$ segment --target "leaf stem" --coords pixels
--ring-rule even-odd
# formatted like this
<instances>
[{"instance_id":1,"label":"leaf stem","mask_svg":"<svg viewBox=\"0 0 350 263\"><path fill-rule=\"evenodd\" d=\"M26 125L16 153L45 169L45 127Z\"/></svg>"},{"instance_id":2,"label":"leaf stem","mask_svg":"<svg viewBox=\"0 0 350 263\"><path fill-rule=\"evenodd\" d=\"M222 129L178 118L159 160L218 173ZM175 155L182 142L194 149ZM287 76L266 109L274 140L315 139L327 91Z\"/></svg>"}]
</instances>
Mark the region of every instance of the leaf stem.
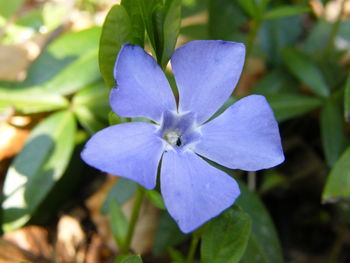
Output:
<instances>
[{"instance_id":1,"label":"leaf stem","mask_svg":"<svg viewBox=\"0 0 350 263\"><path fill-rule=\"evenodd\" d=\"M200 229L196 231L193 234L189 250L186 261L188 263L192 263L195 255L195 253L197 249L198 244L200 239L201 233Z\"/></svg>"},{"instance_id":2,"label":"leaf stem","mask_svg":"<svg viewBox=\"0 0 350 263\"><path fill-rule=\"evenodd\" d=\"M128 254L133 236L136 224L137 221L140 213L140 210L143 199L145 192L145 190L140 186L138 186L135 198L131 216L130 221L128 227L127 234L123 248L121 250L122 254Z\"/></svg>"},{"instance_id":3,"label":"leaf stem","mask_svg":"<svg viewBox=\"0 0 350 263\"><path fill-rule=\"evenodd\" d=\"M261 23L261 19L259 18L254 18L251 22L251 29L248 36L246 52L246 57L248 58L250 55L252 47L256 38L258 32L260 28Z\"/></svg>"}]
</instances>

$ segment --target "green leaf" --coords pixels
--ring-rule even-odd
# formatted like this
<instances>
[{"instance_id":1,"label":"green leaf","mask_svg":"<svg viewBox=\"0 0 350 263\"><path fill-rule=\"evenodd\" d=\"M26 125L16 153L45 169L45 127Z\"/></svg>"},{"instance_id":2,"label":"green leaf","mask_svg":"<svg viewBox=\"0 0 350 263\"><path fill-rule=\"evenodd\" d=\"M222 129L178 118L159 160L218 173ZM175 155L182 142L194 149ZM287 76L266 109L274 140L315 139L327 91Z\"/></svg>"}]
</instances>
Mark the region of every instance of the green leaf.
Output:
<instances>
[{"instance_id":1,"label":"green leaf","mask_svg":"<svg viewBox=\"0 0 350 263\"><path fill-rule=\"evenodd\" d=\"M164 8L165 12L163 26L163 32L162 32L164 39L161 64L163 68L166 66L175 48L178 36L180 31L181 17L181 0L166 0Z\"/></svg>"},{"instance_id":2,"label":"green leaf","mask_svg":"<svg viewBox=\"0 0 350 263\"><path fill-rule=\"evenodd\" d=\"M160 62L163 49L163 40L162 31L164 11L163 8L163 0L138 0L138 5L141 11L141 14L150 43L158 62Z\"/></svg>"},{"instance_id":3,"label":"green leaf","mask_svg":"<svg viewBox=\"0 0 350 263\"><path fill-rule=\"evenodd\" d=\"M282 252L276 231L271 218L268 212L258 197L253 193L241 182L240 185L241 194L236 203L238 205L249 215L252 221L252 229L249 241L245 252L241 262L244 263L284 263Z\"/></svg>"},{"instance_id":4,"label":"green leaf","mask_svg":"<svg viewBox=\"0 0 350 263\"><path fill-rule=\"evenodd\" d=\"M172 246L178 245L179 244L190 237L190 235L186 235L181 232L178 227L174 220L169 216L168 212L163 211L160 217L158 227L153 245L153 253L157 256L165 252Z\"/></svg>"},{"instance_id":5,"label":"green leaf","mask_svg":"<svg viewBox=\"0 0 350 263\"><path fill-rule=\"evenodd\" d=\"M294 6L285 5L287 6L283 6L277 7L269 11L264 14L264 19L274 19L281 18L289 16L293 16L310 12L310 7Z\"/></svg>"},{"instance_id":6,"label":"green leaf","mask_svg":"<svg viewBox=\"0 0 350 263\"><path fill-rule=\"evenodd\" d=\"M278 69L276 70L271 70L255 84L252 93L257 94L266 95L266 96L270 95L288 93L294 93L298 91L297 83L294 78L290 76L291 75L286 72Z\"/></svg>"},{"instance_id":7,"label":"green leaf","mask_svg":"<svg viewBox=\"0 0 350 263\"><path fill-rule=\"evenodd\" d=\"M121 261L121 263L142 263L142 260L140 256L136 255L132 255Z\"/></svg>"},{"instance_id":8,"label":"green leaf","mask_svg":"<svg viewBox=\"0 0 350 263\"><path fill-rule=\"evenodd\" d=\"M137 184L134 182L130 180L123 178L119 178L115 185L112 188L109 192L104 202L103 206L101 210L102 214L107 214L110 206L112 202L117 202L118 205L122 205L127 201L129 200L135 195L136 191Z\"/></svg>"},{"instance_id":9,"label":"green leaf","mask_svg":"<svg viewBox=\"0 0 350 263\"><path fill-rule=\"evenodd\" d=\"M45 120L38 124L31 133L22 151L16 157L9 167L4 184L4 200L2 205L3 211L3 228L5 232L14 230L22 226L27 223L31 216L43 201L55 184L62 176L68 164L74 148L74 139L76 131L76 124L72 113L66 111L53 114Z\"/></svg>"},{"instance_id":10,"label":"green leaf","mask_svg":"<svg viewBox=\"0 0 350 263\"><path fill-rule=\"evenodd\" d=\"M72 102L73 110L82 126L91 134L92 134L107 126L108 122L108 115L110 110L109 105L109 93L108 89L104 84L104 82L98 82L88 86L77 93L73 98Z\"/></svg>"},{"instance_id":11,"label":"green leaf","mask_svg":"<svg viewBox=\"0 0 350 263\"><path fill-rule=\"evenodd\" d=\"M105 20L102 31L100 39L99 58L99 63L100 71L105 82L108 87L111 88L115 85L113 74L114 65L116 60L117 55L122 45L127 42L132 43L132 33L131 35L132 28L131 21L127 12L123 6L119 5L114 5L109 12Z\"/></svg>"},{"instance_id":12,"label":"green leaf","mask_svg":"<svg viewBox=\"0 0 350 263\"><path fill-rule=\"evenodd\" d=\"M325 80L320 70L317 66L308 56L301 52L293 48L284 48L282 52L282 57L283 55L284 62L291 73L303 83L307 85L315 94L320 96L325 97L329 96L330 92L328 85Z\"/></svg>"},{"instance_id":13,"label":"green leaf","mask_svg":"<svg viewBox=\"0 0 350 263\"><path fill-rule=\"evenodd\" d=\"M251 228L251 221L248 215L240 209L236 208L230 208L218 217L210 221L204 229L202 236L201 249L201 262L206 263L218 263L227 262L234 263L239 262L246 248L249 239Z\"/></svg>"},{"instance_id":14,"label":"green leaf","mask_svg":"<svg viewBox=\"0 0 350 263\"><path fill-rule=\"evenodd\" d=\"M237 0L237 2L242 9L252 18L256 17L258 13L258 9L259 10L256 4L256 1L254 0Z\"/></svg>"},{"instance_id":15,"label":"green leaf","mask_svg":"<svg viewBox=\"0 0 350 263\"><path fill-rule=\"evenodd\" d=\"M94 82L100 78L100 74L98 69L98 65L97 56L98 50L94 49L80 57L73 62L68 65L48 82L45 83L42 88L41 87L42 92L47 92L65 95L71 94L85 87L85 86Z\"/></svg>"},{"instance_id":16,"label":"green leaf","mask_svg":"<svg viewBox=\"0 0 350 263\"><path fill-rule=\"evenodd\" d=\"M119 248L123 247L125 243L127 235L128 227L129 223L122 210L121 209L120 205L115 202L111 202L109 211L110 211L109 219L112 232L114 238Z\"/></svg>"},{"instance_id":17,"label":"green leaf","mask_svg":"<svg viewBox=\"0 0 350 263\"><path fill-rule=\"evenodd\" d=\"M168 253L172 261L172 263L188 263L188 262L185 257L180 251L170 247L168 250Z\"/></svg>"},{"instance_id":18,"label":"green leaf","mask_svg":"<svg viewBox=\"0 0 350 263\"><path fill-rule=\"evenodd\" d=\"M165 206L163 199L160 193L156 190L149 190L145 192L147 197L151 202L154 206L160 209L164 210L166 209Z\"/></svg>"},{"instance_id":19,"label":"green leaf","mask_svg":"<svg viewBox=\"0 0 350 263\"><path fill-rule=\"evenodd\" d=\"M4 18L8 18L11 16L19 9L23 2L23 0L10 0L12 1L6 0L0 0L0 16L3 16Z\"/></svg>"},{"instance_id":20,"label":"green leaf","mask_svg":"<svg viewBox=\"0 0 350 263\"><path fill-rule=\"evenodd\" d=\"M68 32L53 41L33 63L30 67L26 80L20 86L33 86L40 85L48 81L55 76L66 67L82 56L98 48L98 38L101 32L100 28L94 27L89 29L76 32ZM71 79L72 82L75 79Z\"/></svg>"},{"instance_id":21,"label":"green leaf","mask_svg":"<svg viewBox=\"0 0 350 263\"><path fill-rule=\"evenodd\" d=\"M278 121L284 121L304 114L321 106L322 104L322 100L316 97L313 97L295 94L288 94L280 93L282 94L269 95L265 95L268 101L274 112L275 116Z\"/></svg>"},{"instance_id":22,"label":"green leaf","mask_svg":"<svg viewBox=\"0 0 350 263\"><path fill-rule=\"evenodd\" d=\"M260 48L262 52L265 52L266 63L276 65L276 68L281 68L282 61L282 56L281 51L284 47L289 46L296 46L302 35L303 31L302 29L304 21L300 17L296 16L292 17L286 17L278 19L270 20L263 20L260 28L258 33L259 37L256 47Z\"/></svg>"},{"instance_id":23,"label":"green leaf","mask_svg":"<svg viewBox=\"0 0 350 263\"><path fill-rule=\"evenodd\" d=\"M146 30L152 47L155 55L159 64L163 67L165 67L169 59L172 54L175 47L178 35L180 30L181 16L181 0L166 0L164 4L162 0L138 0Z\"/></svg>"},{"instance_id":24,"label":"green leaf","mask_svg":"<svg viewBox=\"0 0 350 263\"><path fill-rule=\"evenodd\" d=\"M23 90L19 90L7 88L0 88L0 111L6 110L7 108L12 107L19 113L25 114L29 114L43 112L53 111L55 110L67 108L69 104L67 100L63 97L57 94L45 94L38 92L34 92Z\"/></svg>"},{"instance_id":25,"label":"green leaf","mask_svg":"<svg viewBox=\"0 0 350 263\"><path fill-rule=\"evenodd\" d=\"M344 108L345 118L347 122L350 122L350 73L347 78L347 80L345 86L344 104L345 105Z\"/></svg>"},{"instance_id":26,"label":"green leaf","mask_svg":"<svg viewBox=\"0 0 350 263\"><path fill-rule=\"evenodd\" d=\"M343 198L350 198L350 147L349 146L345 152L342 155L338 161L335 164L328 177L324 190L322 194L322 198L323 202L333 202Z\"/></svg>"},{"instance_id":27,"label":"green leaf","mask_svg":"<svg viewBox=\"0 0 350 263\"><path fill-rule=\"evenodd\" d=\"M124 7L128 14L130 19L132 28L131 31L131 35L132 43L133 43L142 47L144 46L145 31L145 27L142 18L141 10L138 5L138 0L122 0L120 4Z\"/></svg>"},{"instance_id":28,"label":"green leaf","mask_svg":"<svg viewBox=\"0 0 350 263\"><path fill-rule=\"evenodd\" d=\"M244 42L244 37L240 30L243 25L248 22L246 16L239 6L236 1L216 0L209 0L208 5L208 10L209 14L208 21L208 29L209 37L215 39L231 40L240 41Z\"/></svg>"},{"instance_id":29,"label":"green leaf","mask_svg":"<svg viewBox=\"0 0 350 263\"><path fill-rule=\"evenodd\" d=\"M344 132L344 121L342 113L337 102L330 100L325 105L322 110L320 122L321 126L321 131L322 143L325 156L328 166L332 167L338 159L344 149L346 139Z\"/></svg>"}]
</instances>

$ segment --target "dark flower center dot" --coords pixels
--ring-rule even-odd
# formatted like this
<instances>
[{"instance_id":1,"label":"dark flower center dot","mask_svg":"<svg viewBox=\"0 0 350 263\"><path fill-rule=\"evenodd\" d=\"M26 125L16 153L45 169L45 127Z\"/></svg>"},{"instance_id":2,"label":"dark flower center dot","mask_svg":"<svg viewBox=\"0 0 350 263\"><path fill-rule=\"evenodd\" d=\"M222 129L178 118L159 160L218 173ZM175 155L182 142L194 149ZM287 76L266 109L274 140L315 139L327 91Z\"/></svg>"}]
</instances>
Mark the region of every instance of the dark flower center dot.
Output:
<instances>
[{"instance_id":1,"label":"dark flower center dot","mask_svg":"<svg viewBox=\"0 0 350 263\"><path fill-rule=\"evenodd\" d=\"M181 138L179 137L176 142L176 146L180 147L182 144Z\"/></svg>"},{"instance_id":2,"label":"dark flower center dot","mask_svg":"<svg viewBox=\"0 0 350 263\"><path fill-rule=\"evenodd\" d=\"M195 117L193 113L179 114L170 111L166 111L163 115L162 121L160 126L159 133L160 137L171 147L181 149L185 149L200 138L200 134L196 131L195 126Z\"/></svg>"}]
</instances>

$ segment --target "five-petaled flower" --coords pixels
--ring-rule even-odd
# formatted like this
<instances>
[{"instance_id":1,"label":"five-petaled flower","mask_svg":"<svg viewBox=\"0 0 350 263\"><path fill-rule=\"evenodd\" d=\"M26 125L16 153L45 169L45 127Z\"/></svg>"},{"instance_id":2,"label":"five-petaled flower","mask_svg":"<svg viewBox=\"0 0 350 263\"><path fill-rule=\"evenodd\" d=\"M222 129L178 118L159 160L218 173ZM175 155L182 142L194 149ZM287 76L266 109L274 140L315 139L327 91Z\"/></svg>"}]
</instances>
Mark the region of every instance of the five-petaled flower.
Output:
<instances>
[{"instance_id":1,"label":"five-petaled flower","mask_svg":"<svg viewBox=\"0 0 350 263\"><path fill-rule=\"evenodd\" d=\"M124 123L106 128L97 133L88 141L81 157L90 165L103 171L121 176L135 181L147 189L152 189L156 186L158 166L161 162L160 173L160 188L167 209L184 233L189 233L233 204L240 193L238 185L232 177L207 163L202 156L228 168L252 171L273 167L283 162L284 158L278 126L271 109L264 97L259 95L248 96L235 103L215 119L208 121L230 96L239 79L243 67L245 55L245 46L240 43L212 40L203 41L199 40L187 43L176 50L171 57L171 63L179 94L179 103L178 107L165 75L154 59L138 46L126 44L121 48L115 64L114 75L117 86L111 90L110 104L114 112L123 117L146 117L154 123L142 122Z\"/></svg>"}]
</instances>

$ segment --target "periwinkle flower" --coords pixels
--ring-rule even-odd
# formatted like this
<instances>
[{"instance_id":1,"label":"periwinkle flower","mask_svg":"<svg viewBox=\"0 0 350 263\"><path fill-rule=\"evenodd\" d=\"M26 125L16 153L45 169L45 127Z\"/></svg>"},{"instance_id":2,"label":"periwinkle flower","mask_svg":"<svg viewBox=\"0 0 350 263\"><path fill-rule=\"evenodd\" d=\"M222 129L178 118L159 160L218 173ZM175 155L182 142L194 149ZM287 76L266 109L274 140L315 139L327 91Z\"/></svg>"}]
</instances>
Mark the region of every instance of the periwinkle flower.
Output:
<instances>
[{"instance_id":1,"label":"periwinkle flower","mask_svg":"<svg viewBox=\"0 0 350 263\"><path fill-rule=\"evenodd\" d=\"M264 97L259 95L248 96L235 103L214 120L207 121L223 104L231 94L239 79L244 63L245 51L244 44L215 40L189 42L176 50L170 59L179 94L179 103L178 107L165 75L154 59L141 48L130 44L123 44L115 64L114 75L118 87L111 89L110 104L114 112L123 117L146 117L155 123L139 122L124 123L106 128L98 132L88 141L81 157L90 165L103 171L121 176L135 181L147 189L152 189L156 186L158 166L161 162L160 177L160 188L166 206L170 214L176 221L183 232L189 233L233 204L240 193L238 185L234 179L222 171L210 165L202 157L206 158L229 168L253 171L273 167L283 162L284 158L278 126L272 111Z\"/></svg>"}]
</instances>

